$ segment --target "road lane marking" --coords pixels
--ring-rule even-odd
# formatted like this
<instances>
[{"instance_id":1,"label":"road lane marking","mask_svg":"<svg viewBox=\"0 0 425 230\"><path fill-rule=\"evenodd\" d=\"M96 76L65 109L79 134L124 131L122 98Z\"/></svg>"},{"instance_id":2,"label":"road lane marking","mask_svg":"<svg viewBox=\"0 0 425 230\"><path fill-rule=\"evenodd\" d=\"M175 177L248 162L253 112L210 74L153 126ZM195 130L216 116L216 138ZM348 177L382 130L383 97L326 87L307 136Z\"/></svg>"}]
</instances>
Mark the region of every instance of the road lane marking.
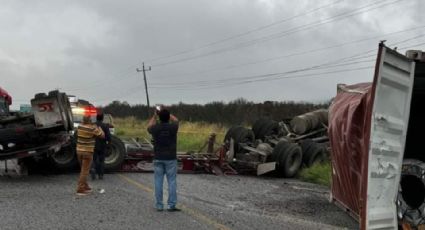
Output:
<instances>
[{"instance_id":1,"label":"road lane marking","mask_svg":"<svg viewBox=\"0 0 425 230\"><path fill-rule=\"evenodd\" d=\"M196 210L185 205L180 203L178 206L182 209L182 211L194 217L199 220L212 226L220 230L229 230L231 229L226 226L222 224L221 224L207 216L203 214L201 214L199 210ZM122 179L142 190L149 193L153 194L154 190L148 186L147 186L128 177L124 175L120 174L118 174ZM167 196L167 192L165 190L164 192L165 196Z\"/></svg>"},{"instance_id":2,"label":"road lane marking","mask_svg":"<svg viewBox=\"0 0 425 230\"><path fill-rule=\"evenodd\" d=\"M149 193L154 193L153 189L151 189L151 188L140 183L132 179L131 179L128 177L121 174L119 174L117 175L121 177L121 178L125 180L131 184L132 184L142 190Z\"/></svg>"}]
</instances>

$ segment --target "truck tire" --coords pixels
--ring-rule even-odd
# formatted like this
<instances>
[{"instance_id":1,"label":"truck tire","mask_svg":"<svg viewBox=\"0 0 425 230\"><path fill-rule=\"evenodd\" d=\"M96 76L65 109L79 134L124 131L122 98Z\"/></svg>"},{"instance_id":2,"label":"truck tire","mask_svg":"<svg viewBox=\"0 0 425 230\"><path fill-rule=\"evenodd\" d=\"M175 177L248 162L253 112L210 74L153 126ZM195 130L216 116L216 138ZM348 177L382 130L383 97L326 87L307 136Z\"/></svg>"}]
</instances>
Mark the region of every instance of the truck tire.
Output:
<instances>
[{"instance_id":1,"label":"truck tire","mask_svg":"<svg viewBox=\"0 0 425 230\"><path fill-rule=\"evenodd\" d=\"M237 126L230 128L227 134L226 133L225 141L230 141L231 137L234 141L234 148L235 154L241 152L242 150L239 145L241 143L247 143L245 144L253 143L255 140L255 136L252 130L246 128L241 126Z\"/></svg>"},{"instance_id":2,"label":"truck tire","mask_svg":"<svg viewBox=\"0 0 425 230\"><path fill-rule=\"evenodd\" d=\"M274 162L272 161L277 162L280 156L281 152L289 146L289 142L287 141L281 140L283 141L279 141L274 148L270 157L267 161Z\"/></svg>"},{"instance_id":3,"label":"truck tire","mask_svg":"<svg viewBox=\"0 0 425 230\"><path fill-rule=\"evenodd\" d=\"M416 227L420 225L425 224L425 214L423 211L425 208L425 180L424 176L425 172L425 163L419 160L413 159L405 159L403 162L397 199L397 215L399 219L410 224L412 227Z\"/></svg>"},{"instance_id":4,"label":"truck tire","mask_svg":"<svg viewBox=\"0 0 425 230\"><path fill-rule=\"evenodd\" d=\"M253 143L255 140L255 136L252 130L242 127L241 127L237 129L236 128L234 132L235 142L240 143Z\"/></svg>"},{"instance_id":5,"label":"truck tire","mask_svg":"<svg viewBox=\"0 0 425 230\"><path fill-rule=\"evenodd\" d=\"M289 178L294 177L297 173L301 165L302 161L302 152L301 148L298 144L285 141L280 141L273 150L271 160L276 162L276 170L279 176Z\"/></svg>"},{"instance_id":6,"label":"truck tire","mask_svg":"<svg viewBox=\"0 0 425 230\"><path fill-rule=\"evenodd\" d=\"M314 141L310 139L304 139L299 142L299 143L302 149L304 155L307 151L308 151L312 144L313 146L314 142Z\"/></svg>"},{"instance_id":7,"label":"truck tire","mask_svg":"<svg viewBox=\"0 0 425 230\"><path fill-rule=\"evenodd\" d=\"M290 145L283 154L282 153L279 159L279 165L280 167L278 168L281 173L282 176L288 178L294 177L297 174L302 163L302 151L299 145L295 143L290 143Z\"/></svg>"},{"instance_id":8,"label":"truck tire","mask_svg":"<svg viewBox=\"0 0 425 230\"><path fill-rule=\"evenodd\" d=\"M314 143L310 148L308 152L306 152L306 156L304 157L303 155L303 160L304 164L308 167L310 167L315 164L324 162L326 159L326 149L323 145L318 143Z\"/></svg>"},{"instance_id":9,"label":"truck tire","mask_svg":"<svg viewBox=\"0 0 425 230\"><path fill-rule=\"evenodd\" d=\"M257 120L256 120L253 125L252 128L253 133L254 131L254 135L259 139L261 139L257 137L261 136L259 135L261 130L264 125L269 119L265 118L261 118Z\"/></svg>"},{"instance_id":10,"label":"truck tire","mask_svg":"<svg viewBox=\"0 0 425 230\"><path fill-rule=\"evenodd\" d=\"M232 138L234 130L238 128L239 127L241 126L232 126L226 133L224 138L224 142L230 142L230 138Z\"/></svg>"},{"instance_id":11,"label":"truck tire","mask_svg":"<svg viewBox=\"0 0 425 230\"><path fill-rule=\"evenodd\" d=\"M50 156L51 162L53 164L54 168L59 170L62 171L68 171L73 169L77 167L78 163L78 161L76 155L75 146L76 145L72 144L71 145L66 147L55 153Z\"/></svg>"},{"instance_id":12,"label":"truck tire","mask_svg":"<svg viewBox=\"0 0 425 230\"><path fill-rule=\"evenodd\" d=\"M279 134L279 125L276 121L268 119L260 119L254 124L253 129L252 129L254 133L256 138L264 141L264 140L266 136L277 135Z\"/></svg>"},{"instance_id":13,"label":"truck tire","mask_svg":"<svg viewBox=\"0 0 425 230\"><path fill-rule=\"evenodd\" d=\"M126 154L126 150L123 142L117 137L113 135L111 135L111 141L110 145L107 149L105 157L105 164L104 166L106 171L111 171L116 170L120 168L125 159Z\"/></svg>"},{"instance_id":14,"label":"truck tire","mask_svg":"<svg viewBox=\"0 0 425 230\"><path fill-rule=\"evenodd\" d=\"M319 143L316 143L310 139L306 139L301 142L300 143L303 155L302 161L305 167L311 167L313 164L318 163L325 161L326 157L326 149L324 145Z\"/></svg>"}]
</instances>

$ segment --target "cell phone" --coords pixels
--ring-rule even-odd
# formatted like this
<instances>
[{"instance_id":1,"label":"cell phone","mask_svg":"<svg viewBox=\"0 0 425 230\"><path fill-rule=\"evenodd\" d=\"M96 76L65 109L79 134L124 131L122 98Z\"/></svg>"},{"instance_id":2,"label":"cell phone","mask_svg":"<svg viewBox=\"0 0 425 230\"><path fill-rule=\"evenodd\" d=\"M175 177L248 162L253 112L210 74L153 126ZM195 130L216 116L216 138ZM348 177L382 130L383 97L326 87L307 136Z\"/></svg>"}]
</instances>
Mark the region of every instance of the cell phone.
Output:
<instances>
[{"instance_id":1,"label":"cell phone","mask_svg":"<svg viewBox=\"0 0 425 230\"><path fill-rule=\"evenodd\" d=\"M160 107L159 105L155 107L155 113L158 114L159 114L159 113L161 110L161 105Z\"/></svg>"}]
</instances>

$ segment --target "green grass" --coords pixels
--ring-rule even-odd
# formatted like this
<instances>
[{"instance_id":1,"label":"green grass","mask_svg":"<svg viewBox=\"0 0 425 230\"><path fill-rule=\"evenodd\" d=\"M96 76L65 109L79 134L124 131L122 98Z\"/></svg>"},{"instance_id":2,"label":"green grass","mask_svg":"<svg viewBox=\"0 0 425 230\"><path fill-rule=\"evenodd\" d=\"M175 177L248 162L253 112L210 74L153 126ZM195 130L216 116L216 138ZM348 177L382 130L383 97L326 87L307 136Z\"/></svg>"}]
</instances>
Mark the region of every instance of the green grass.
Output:
<instances>
[{"instance_id":1,"label":"green grass","mask_svg":"<svg viewBox=\"0 0 425 230\"><path fill-rule=\"evenodd\" d=\"M305 168L300 172L299 177L301 180L318 184L324 185L330 187L331 175L331 166L330 162L326 162L326 163L315 164L309 168Z\"/></svg>"},{"instance_id":2,"label":"green grass","mask_svg":"<svg viewBox=\"0 0 425 230\"><path fill-rule=\"evenodd\" d=\"M180 121L179 126L179 130L177 140L177 145L178 151L198 151L205 143L209 139L210 134L215 133L216 135L216 143L222 143L225 133L226 127L220 125L214 124L210 124L199 122L190 122ZM116 118L114 121L117 136L123 139L137 138L150 140L151 138L150 134L147 131L147 125L148 121L139 120L133 117L129 117L127 118Z\"/></svg>"}]
</instances>

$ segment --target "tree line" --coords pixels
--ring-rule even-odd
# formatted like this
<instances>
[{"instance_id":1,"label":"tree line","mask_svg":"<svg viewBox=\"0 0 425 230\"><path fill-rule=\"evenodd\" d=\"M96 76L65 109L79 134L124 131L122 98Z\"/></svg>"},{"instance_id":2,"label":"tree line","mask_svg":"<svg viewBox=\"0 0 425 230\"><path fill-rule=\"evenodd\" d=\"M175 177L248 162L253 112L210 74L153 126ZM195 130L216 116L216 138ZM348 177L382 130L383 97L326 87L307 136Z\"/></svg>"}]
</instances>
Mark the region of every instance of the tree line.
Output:
<instances>
[{"instance_id":1,"label":"tree line","mask_svg":"<svg viewBox=\"0 0 425 230\"><path fill-rule=\"evenodd\" d=\"M290 119L295 116L311 111L322 108L328 108L329 103L321 103L317 104L305 102L283 101L284 102L266 101L262 103L254 103L241 98L228 102L211 102L203 105L199 104L186 104L181 102L173 105L165 106L172 113L176 115L180 120L198 122L217 123L226 125L251 124L261 117L267 117L278 121L283 120ZM128 117L132 116L143 120L148 119L147 112L147 106L139 104L135 105L131 105L126 102L114 101L102 108L104 113L108 113L115 117ZM148 109L151 116L154 108Z\"/></svg>"}]
</instances>

